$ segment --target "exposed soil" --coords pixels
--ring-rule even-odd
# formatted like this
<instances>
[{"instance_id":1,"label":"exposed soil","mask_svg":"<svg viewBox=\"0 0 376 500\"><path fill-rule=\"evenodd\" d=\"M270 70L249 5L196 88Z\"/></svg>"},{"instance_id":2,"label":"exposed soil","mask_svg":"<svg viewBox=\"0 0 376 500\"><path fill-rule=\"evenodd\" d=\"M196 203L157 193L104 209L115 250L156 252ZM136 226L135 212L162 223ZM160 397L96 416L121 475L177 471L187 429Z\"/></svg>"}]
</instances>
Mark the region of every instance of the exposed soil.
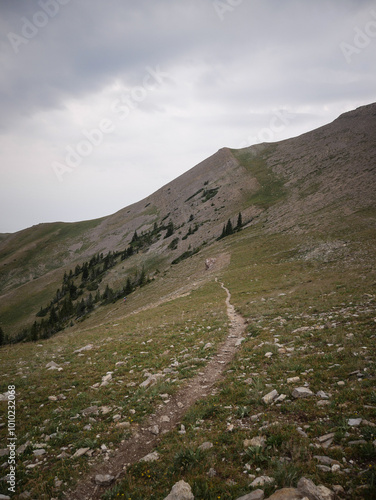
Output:
<instances>
[{"instance_id":1,"label":"exposed soil","mask_svg":"<svg viewBox=\"0 0 376 500\"><path fill-rule=\"evenodd\" d=\"M97 474L109 474L119 479L126 474L127 466L137 462L153 450L160 439L160 435L174 428L181 420L186 411L197 401L208 396L213 390L215 385L220 379L226 367L233 357L241 341L245 326L245 321L235 310L230 301L231 297L229 290L221 282L221 287L227 292L226 304L228 317L230 321L230 329L226 340L220 345L216 354L204 368L165 404L159 406L155 413L151 415L143 425L137 429L127 441L111 455L109 461L97 465L92 468L86 478L81 481L74 492L68 492L66 497L72 500L98 500L106 489L95 484L94 479ZM156 424L159 428L159 435L154 435L149 429ZM169 416L169 422L164 421L165 416Z\"/></svg>"}]
</instances>

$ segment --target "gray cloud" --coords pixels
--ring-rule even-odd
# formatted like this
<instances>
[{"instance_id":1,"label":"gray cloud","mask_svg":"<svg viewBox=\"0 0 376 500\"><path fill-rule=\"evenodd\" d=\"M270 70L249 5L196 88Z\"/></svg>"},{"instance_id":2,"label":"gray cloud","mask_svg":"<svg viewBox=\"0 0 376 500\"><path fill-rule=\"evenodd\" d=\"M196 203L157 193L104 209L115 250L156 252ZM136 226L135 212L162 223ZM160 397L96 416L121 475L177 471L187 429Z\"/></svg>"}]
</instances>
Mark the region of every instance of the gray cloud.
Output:
<instances>
[{"instance_id":1,"label":"gray cloud","mask_svg":"<svg viewBox=\"0 0 376 500\"><path fill-rule=\"evenodd\" d=\"M361 49L356 44L356 29L364 30L370 22L376 22L376 9L372 0L265 1L233 2L226 0L154 0L114 0L107 2L96 0L41 0L33 2L4 1L0 2L0 142L2 186L1 209L4 215L0 231L9 231L47 220L76 220L100 216L118 209L148 194L224 145L236 146L249 139L258 138L278 110L284 110L294 116L282 130L273 134L273 140L289 137L331 121L341 112L375 100L375 71L376 33L363 40ZM102 141L59 183L51 166L55 162L64 163L68 146L74 148L85 139L82 131L97 129L104 119L111 121L113 132L103 135ZM149 79L149 86L144 83L150 71L163 73L161 81ZM349 57L344 52L344 43L356 49ZM27 203L28 210L19 208L22 203ZM82 183L89 187L83 192ZM11 216L7 207L12 206Z\"/></svg>"}]
</instances>

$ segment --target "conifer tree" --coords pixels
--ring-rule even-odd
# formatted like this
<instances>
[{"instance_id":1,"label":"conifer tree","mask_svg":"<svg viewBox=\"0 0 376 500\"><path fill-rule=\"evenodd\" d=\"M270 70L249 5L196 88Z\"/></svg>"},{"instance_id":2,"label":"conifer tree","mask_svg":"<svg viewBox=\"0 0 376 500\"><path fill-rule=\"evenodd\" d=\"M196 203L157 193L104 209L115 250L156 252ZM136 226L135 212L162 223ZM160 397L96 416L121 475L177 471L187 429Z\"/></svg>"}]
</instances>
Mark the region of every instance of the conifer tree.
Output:
<instances>
[{"instance_id":1,"label":"conifer tree","mask_svg":"<svg viewBox=\"0 0 376 500\"><path fill-rule=\"evenodd\" d=\"M0 325L0 346L4 344L5 342L5 336L2 328L1 327Z\"/></svg>"},{"instance_id":2,"label":"conifer tree","mask_svg":"<svg viewBox=\"0 0 376 500\"><path fill-rule=\"evenodd\" d=\"M141 288L144 284L145 286L146 280L146 275L145 270L143 265L140 277L138 283L138 284Z\"/></svg>"},{"instance_id":3,"label":"conifer tree","mask_svg":"<svg viewBox=\"0 0 376 500\"><path fill-rule=\"evenodd\" d=\"M128 277L125 288L124 287L124 291L125 295L127 295L131 294L133 290L133 286L132 285L129 277Z\"/></svg>"},{"instance_id":4,"label":"conifer tree","mask_svg":"<svg viewBox=\"0 0 376 500\"><path fill-rule=\"evenodd\" d=\"M53 326L54 325L58 322L58 319L55 308L51 306L49 320L49 324Z\"/></svg>"},{"instance_id":5,"label":"conifer tree","mask_svg":"<svg viewBox=\"0 0 376 500\"><path fill-rule=\"evenodd\" d=\"M233 234L233 227L230 219L229 219L226 225L226 231L225 229L226 235L227 236Z\"/></svg>"},{"instance_id":6,"label":"conifer tree","mask_svg":"<svg viewBox=\"0 0 376 500\"><path fill-rule=\"evenodd\" d=\"M238 217L236 229L239 230L240 230L243 224L242 221L242 216L241 212L239 212Z\"/></svg>"},{"instance_id":7,"label":"conifer tree","mask_svg":"<svg viewBox=\"0 0 376 500\"><path fill-rule=\"evenodd\" d=\"M174 227L172 221L170 221L167 227L167 231L165 237L163 238L167 238L171 236L174 232Z\"/></svg>"},{"instance_id":8,"label":"conifer tree","mask_svg":"<svg viewBox=\"0 0 376 500\"><path fill-rule=\"evenodd\" d=\"M36 321L35 321L31 328L31 340L33 341L37 341L38 339L38 326Z\"/></svg>"},{"instance_id":9,"label":"conifer tree","mask_svg":"<svg viewBox=\"0 0 376 500\"><path fill-rule=\"evenodd\" d=\"M133 243L137 241L138 241L139 238L136 229L135 231L132 238L131 243Z\"/></svg>"}]
</instances>

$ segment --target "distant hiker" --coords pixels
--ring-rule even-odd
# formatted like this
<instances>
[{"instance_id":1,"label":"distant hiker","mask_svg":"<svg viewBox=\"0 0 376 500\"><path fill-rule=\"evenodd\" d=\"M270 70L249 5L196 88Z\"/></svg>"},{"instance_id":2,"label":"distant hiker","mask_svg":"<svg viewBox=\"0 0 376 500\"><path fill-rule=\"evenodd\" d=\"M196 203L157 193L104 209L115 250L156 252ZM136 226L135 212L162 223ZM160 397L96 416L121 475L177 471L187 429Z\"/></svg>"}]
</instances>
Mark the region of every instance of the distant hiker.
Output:
<instances>
[{"instance_id":1,"label":"distant hiker","mask_svg":"<svg viewBox=\"0 0 376 500\"><path fill-rule=\"evenodd\" d=\"M124 297L123 301L125 304L126 300L126 297Z\"/></svg>"}]
</instances>

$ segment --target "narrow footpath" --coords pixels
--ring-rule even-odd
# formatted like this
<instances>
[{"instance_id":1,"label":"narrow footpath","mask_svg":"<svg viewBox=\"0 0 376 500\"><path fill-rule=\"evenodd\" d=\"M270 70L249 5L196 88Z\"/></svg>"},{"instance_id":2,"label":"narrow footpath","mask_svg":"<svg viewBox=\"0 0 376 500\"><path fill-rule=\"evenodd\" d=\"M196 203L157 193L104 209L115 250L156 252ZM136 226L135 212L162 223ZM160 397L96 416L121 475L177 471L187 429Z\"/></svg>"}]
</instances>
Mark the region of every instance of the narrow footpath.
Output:
<instances>
[{"instance_id":1,"label":"narrow footpath","mask_svg":"<svg viewBox=\"0 0 376 500\"><path fill-rule=\"evenodd\" d=\"M110 475L120 480L126 473L126 467L137 462L142 458L153 451L163 433L172 429L177 426L188 409L197 401L211 394L215 385L220 379L226 367L231 360L242 341L245 328L245 321L235 310L231 302L231 294L222 282L221 286L225 291L227 295L226 301L227 313L230 323L229 335L219 347L217 352L209 362L200 372L174 395L170 399L168 403L159 406L154 414L150 415L146 422L125 442L110 456L109 460L93 467L88 474L78 485L74 492L68 491L65 496L71 500L99 500L107 488L95 484L95 475ZM158 429L158 434L155 433L156 425Z\"/></svg>"}]
</instances>

